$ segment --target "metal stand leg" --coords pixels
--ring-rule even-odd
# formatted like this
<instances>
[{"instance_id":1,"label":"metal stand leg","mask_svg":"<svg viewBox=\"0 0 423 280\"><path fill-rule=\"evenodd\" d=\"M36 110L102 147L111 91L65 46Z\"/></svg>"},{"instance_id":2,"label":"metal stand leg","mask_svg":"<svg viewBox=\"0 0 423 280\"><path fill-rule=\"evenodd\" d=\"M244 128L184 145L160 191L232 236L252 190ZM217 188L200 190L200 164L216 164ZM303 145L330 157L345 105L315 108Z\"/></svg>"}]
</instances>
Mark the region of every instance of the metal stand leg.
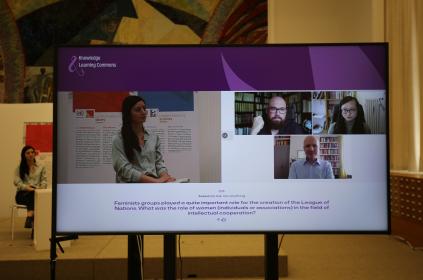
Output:
<instances>
[{"instance_id":1,"label":"metal stand leg","mask_svg":"<svg viewBox=\"0 0 423 280\"><path fill-rule=\"evenodd\" d=\"M15 208L16 207L12 206L11 213L11 228L12 242L14 239L14 234L15 218Z\"/></svg>"},{"instance_id":2,"label":"metal stand leg","mask_svg":"<svg viewBox=\"0 0 423 280\"><path fill-rule=\"evenodd\" d=\"M166 280L176 280L176 235L174 234L165 234L164 237L164 274L163 279Z\"/></svg>"},{"instance_id":3,"label":"metal stand leg","mask_svg":"<svg viewBox=\"0 0 423 280\"><path fill-rule=\"evenodd\" d=\"M268 280L276 280L279 278L278 261L278 234L276 233L268 233L266 234L265 235L265 279Z\"/></svg>"},{"instance_id":4,"label":"metal stand leg","mask_svg":"<svg viewBox=\"0 0 423 280\"><path fill-rule=\"evenodd\" d=\"M133 234L132 235L128 235L128 280L142 280L141 265L141 257L139 245L137 239L137 235Z\"/></svg>"},{"instance_id":5,"label":"metal stand leg","mask_svg":"<svg viewBox=\"0 0 423 280\"><path fill-rule=\"evenodd\" d=\"M56 238L55 234L51 236L50 241L50 280L55 280L56 278L56 272L55 274L56 268L56 262L57 258L56 249Z\"/></svg>"}]
</instances>

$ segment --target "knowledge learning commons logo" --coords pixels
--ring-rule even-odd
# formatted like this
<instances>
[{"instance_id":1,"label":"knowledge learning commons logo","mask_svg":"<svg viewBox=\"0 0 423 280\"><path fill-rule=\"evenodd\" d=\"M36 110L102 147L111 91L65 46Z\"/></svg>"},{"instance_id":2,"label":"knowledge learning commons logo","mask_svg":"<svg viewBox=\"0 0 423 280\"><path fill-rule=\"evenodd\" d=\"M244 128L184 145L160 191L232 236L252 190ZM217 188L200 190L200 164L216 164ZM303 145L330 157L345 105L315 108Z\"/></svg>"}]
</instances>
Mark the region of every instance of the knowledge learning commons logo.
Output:
<instances>
[{"instance_id":1,"label":"knowledge learning commons logo","mask_svg":"<svg viewBox=\"0 0 423 280\"><path fill-rule=\"evenodd\" d=\"M95 69L100 68L98 69L111 68L117 68L117 63L102 62L102 58L99 56L72 56L70 60L70 62L68 66L68 71L72 73L74 73L75 72L78 76L83 77L88 69Z\"/></svg>"}]
</instances>

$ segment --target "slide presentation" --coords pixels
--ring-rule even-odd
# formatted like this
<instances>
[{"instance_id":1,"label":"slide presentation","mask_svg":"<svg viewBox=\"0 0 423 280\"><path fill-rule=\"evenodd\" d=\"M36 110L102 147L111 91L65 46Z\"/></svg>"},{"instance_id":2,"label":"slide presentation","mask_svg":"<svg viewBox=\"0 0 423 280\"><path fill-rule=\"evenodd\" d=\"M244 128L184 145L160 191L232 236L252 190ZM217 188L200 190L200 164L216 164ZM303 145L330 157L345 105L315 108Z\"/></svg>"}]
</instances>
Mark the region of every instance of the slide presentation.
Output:
<instances>
[{"instance_id":1,"label":"slide presentation","mask_svg":"<svg viewBox=\"0 0 423 280\"><path fill-rule=\"evenodd\" d=\"M389 231L388 212L388 139L387 44L298 45L232 46L109 46L59 47L56 54L56 88L54 106L55 144L53 199L55 203L56 229L58 233L134 233L275 232L385 232Z\"/></svg>"}]
</instances>

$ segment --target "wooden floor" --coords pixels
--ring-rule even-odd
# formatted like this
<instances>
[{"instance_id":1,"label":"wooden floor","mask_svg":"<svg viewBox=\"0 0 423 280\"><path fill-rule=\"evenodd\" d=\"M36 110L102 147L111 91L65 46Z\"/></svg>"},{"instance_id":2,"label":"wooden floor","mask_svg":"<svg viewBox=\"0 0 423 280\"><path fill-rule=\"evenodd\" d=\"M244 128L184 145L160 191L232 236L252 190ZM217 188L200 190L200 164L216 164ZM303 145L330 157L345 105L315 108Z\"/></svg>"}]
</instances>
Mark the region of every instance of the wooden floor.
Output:
<instances>
[{"instance_id":1,"label":"wooden floor","mask_svg":"<svg viewBox=\"0 0 423 280\"><path fill-rule=\"evenodd\" d=\"M283 242L280 264L288 260L288 276L281 279L388 279L423 279L423 251L413 250L406 244L386 235L286 235ZM183 258L183 278L214 279L263 279L263 235L181 235L181 251ZM57 279L126 279L126 256L127 244L126 236L82 236L65 250L65 254L59 253L57 268ZM28 230L23 229L23 218L19 218L14 242L10 240L9 220L5 219L0 220L0 279L48 279L49 271L49 251L36 252L32 245ZM144 270L146 279L160 279L162 263L162 236L147 236L145 242L145 261Z\"/></svg>"},{"instance_id":2,"label":"wooden floor","mask_svg":"<svg viewBox=\"0 0 423 280\"><path fill-rule=\"evenodd\" d=\"M260 277L264 274L263 265L263 235L182 235L181 240L181 252L183 259L183 272L184 278L209 278L218 277L233 278ZM57 279L126 279L127 267L127 236L82 236L77 240L72 242L71 247L65 249L65 254L58 252ZM10 221L6 219L0 220L0 276L7 275L12 279L14 275L25 262L25 274L18 279L45 279L49 272L49 251L35 251L30 238L30 231L23 228L24 218L18 218L15 233L15 240L11 242L10 227ZM145 253L144 276L149 279L158 279L162 276L163 240L161 235L145 236ZM287 255L281 252L279 260L281 275L287 275Z\"/></svg>"}]
</instances>

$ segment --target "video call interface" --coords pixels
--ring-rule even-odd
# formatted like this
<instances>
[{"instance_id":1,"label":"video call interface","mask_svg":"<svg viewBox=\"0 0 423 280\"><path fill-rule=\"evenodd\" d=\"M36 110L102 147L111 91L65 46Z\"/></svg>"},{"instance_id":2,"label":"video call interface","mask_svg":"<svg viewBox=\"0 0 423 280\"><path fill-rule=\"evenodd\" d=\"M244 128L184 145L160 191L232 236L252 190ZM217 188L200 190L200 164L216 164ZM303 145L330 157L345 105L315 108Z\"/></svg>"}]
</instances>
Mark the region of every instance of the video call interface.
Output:
<instances>
[{"instance_id":1,"label":"video call interface","mask_svg":"<svg viewBox=\"0 0 423 280\"><path fill-rule=\"evenodd\" d=\"M306 60L301 49L308 48L310 66L305 62L295 75L303 74L303 80L288 78L281 82L268 71L266 77L261 70L278 66L262 53L270 51L268 47L220 48L182 47L144 48L63 47L58 49L57 88L55 99L56 150L55 175L56 223L58 232L102 233L223 232L263 232L267 231L302 232L386 232L388 228L387 147L387 124L388 120L386 81L383 75L385 44L367 45L301 46L276 46L270 49L282 57L293 56L292 64ZM159 61L155 69L146 69L138 65L140 71L128 76L125 69L134 67L135 62L151 58L159 50L164 57L175 57L188 63L170 67L187 75L181 78L168 75L166 61ZM344 75L333 81L317 71L334 71L322 66L325 53L329 58L334 52L347 57L332 66L355 69L356 77ZM221 74L214 84L204 77L206 73L220 70ZM247 59L255 52L263 61L254 68ZM136 55L132 61L118 57L128 49ZM206 59L220 62L198 71ZM362 59L359 70L353 61L355 57ZM239 61L245 56L249 66ZM147 72L150 76L142 79Z\"/></svg>"}]
</instances>

